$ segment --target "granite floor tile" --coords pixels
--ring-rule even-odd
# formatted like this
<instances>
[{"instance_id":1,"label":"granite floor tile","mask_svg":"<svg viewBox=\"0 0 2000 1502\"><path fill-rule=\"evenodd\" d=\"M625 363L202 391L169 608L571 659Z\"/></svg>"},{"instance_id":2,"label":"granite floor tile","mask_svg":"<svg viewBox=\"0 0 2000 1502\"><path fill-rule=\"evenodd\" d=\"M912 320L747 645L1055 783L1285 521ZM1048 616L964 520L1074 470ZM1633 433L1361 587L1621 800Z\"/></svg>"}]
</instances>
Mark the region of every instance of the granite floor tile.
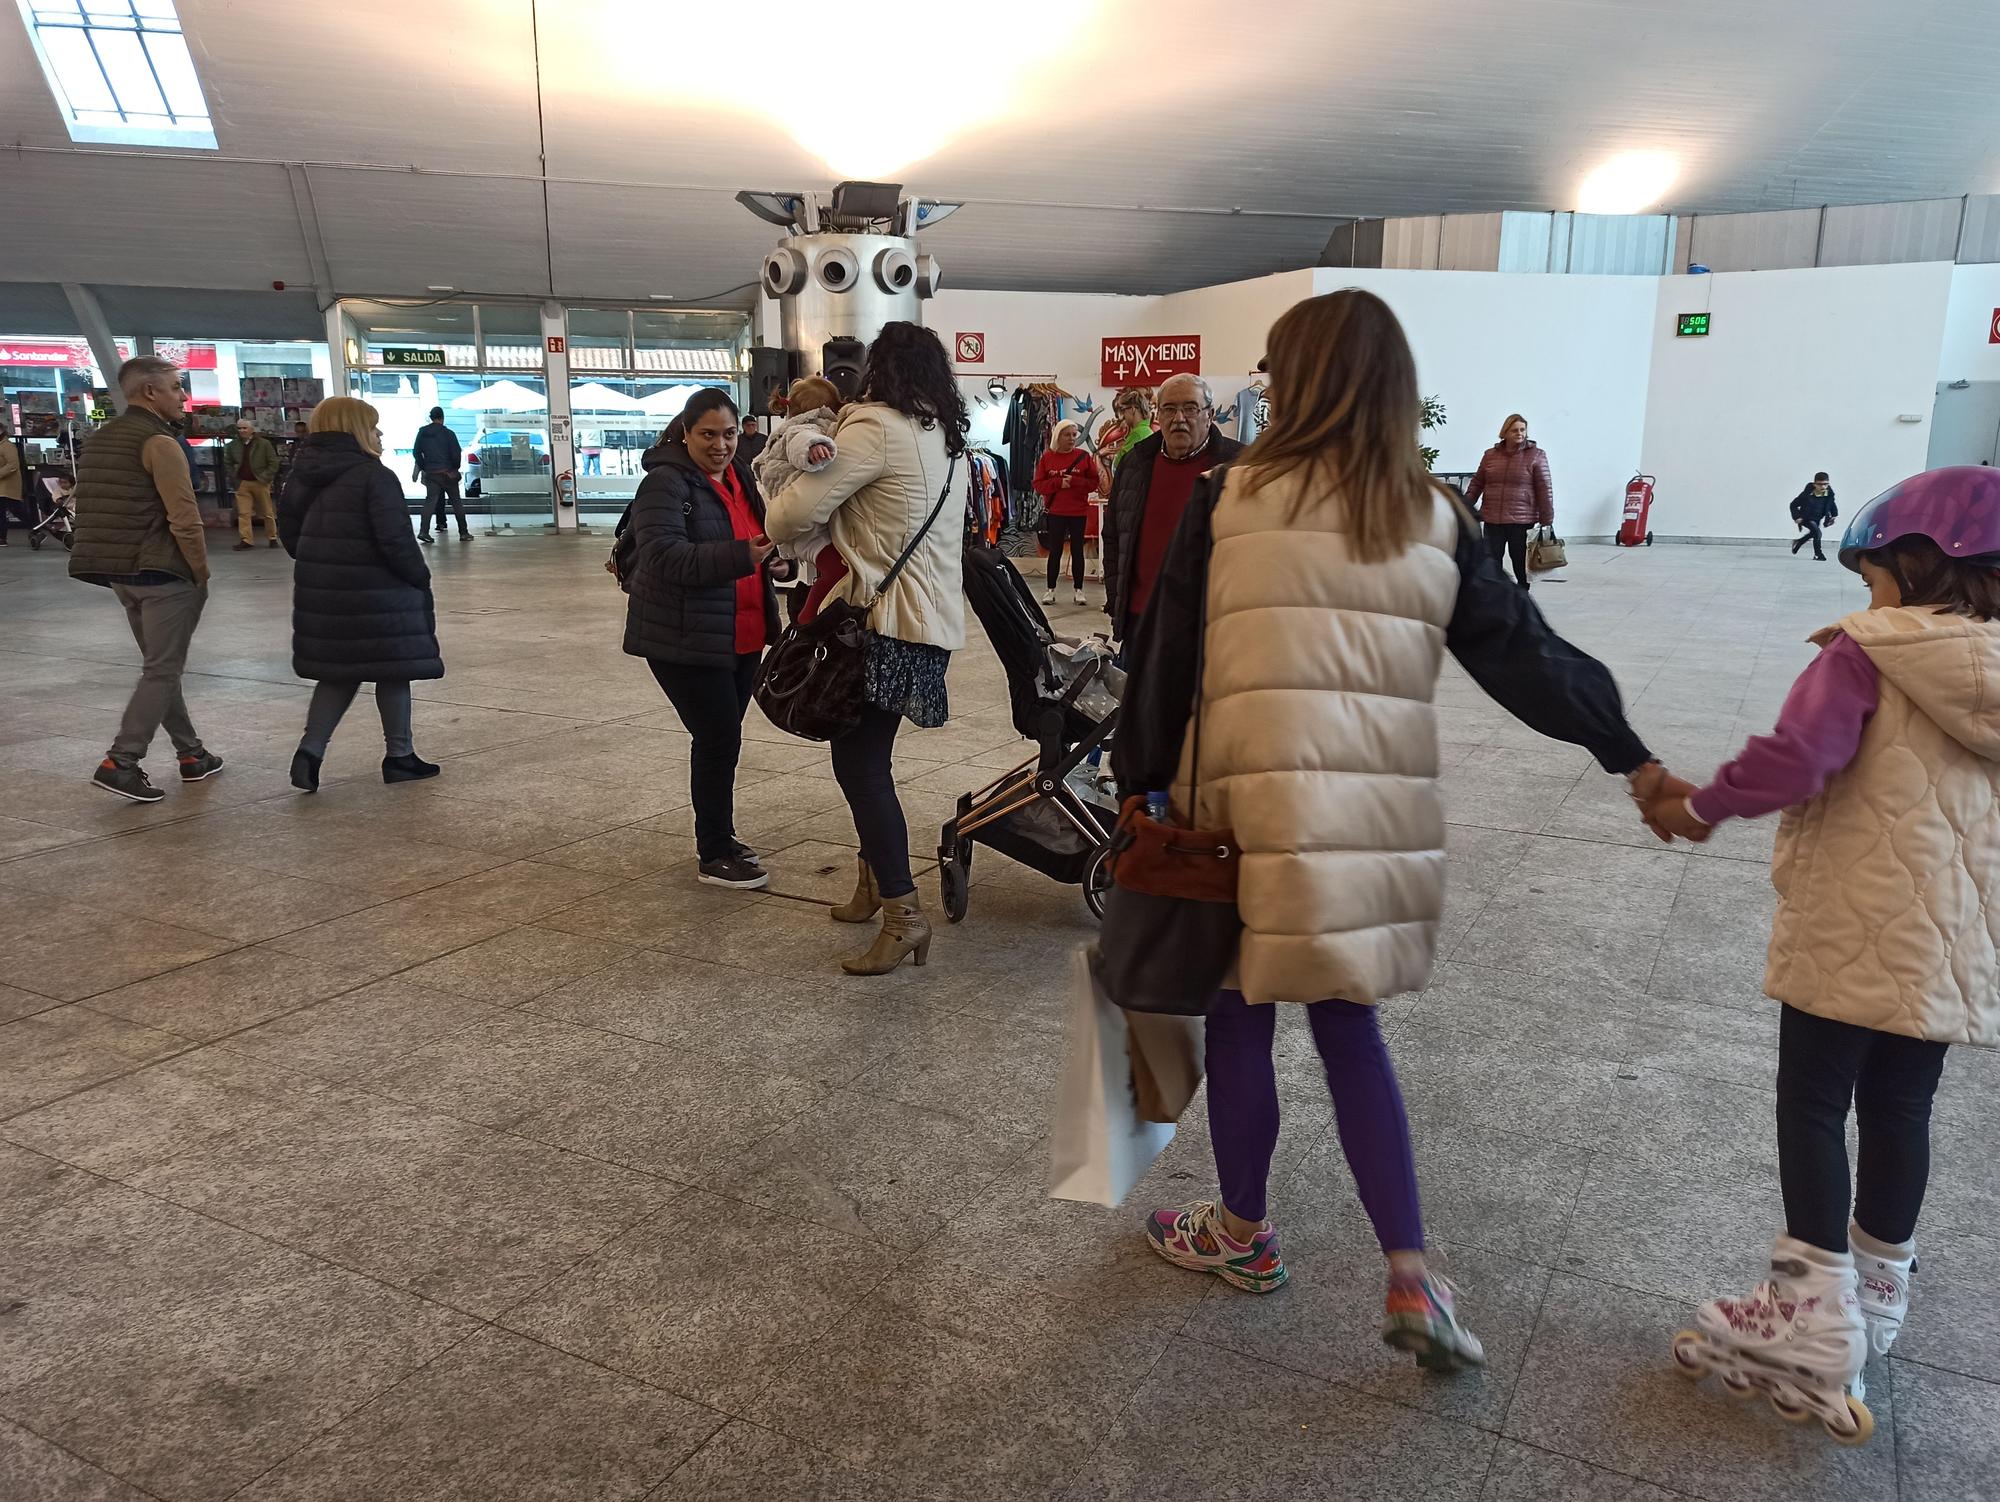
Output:
<instances>
[{"instance_id":1,"label":"granite floor tile","mask_svg":"<svg viewBox=\"0 0 2000 1502\"><path fill-rule=\"evenodd\" d=\"M464 1317L153 1198L10 1148L0 1148L0 1184L12 1212L0 1222L0 1262L8 1271L7 1339L0 1343L0 1402L10 1417L87 1462L163 1498L223 1498L471 1330Z\"/></svg>"},{"instance_id":2,"label":"granite floor tile","mask_svg":"<svg viewBox=\"0 0 2000 1502\"><path fill-rule=\"evenodd\" d=\"M1496 1447L1480 1502L1677 1502L1680 1495L1624 1475L1594 1467L1583 1462L1503 1439Z\"/></svg>"},{"instance_id":3,"label":"granite floor tile","mask_svg":"<svg viewBox=\"0 0 2000 1502\"><path fill-rule=\"evenodd\" d=\"M489 1319L665 1202L672 1189L653 1179L486 1129L345 1091L328 1091L300 1105L136 1174L132 1182L160 1197Z\"/></svg>"},{"instance_id":4,"label":"granite floor tile","mask_svg":"<svg viewBox=\"0 0 2000 1502\"><path fill-rule=\"evenodd\" d=\"M1476 1126L1517 1136L1591 1148L1597 1147L1617 1105L1615 1093L1622 1085L1619 1064L1561 1051L1561 1039L1530 1036L1515 1040L1474 1036L1455 1037L1435 1031L1423 1033L1420 1043L1399 1036L1390 1043L1411 1118L1446 1126Z\"/></svg>"},{"instance_id":5,"label":"granite floor tile","mask_svg":"<svg viewBox=\"0 0 2000 1502\"><path fill-rule=\"evenodd\" d=\"M0 859L23 855L39 850L54 848L75 843L92 837L88 832L12 817L0 817Z\"/></svg>"},{"instance_id":6,"label":"granite floor tile","mask_svg":"<svg viewBox=\"0 0 2000 1502\"><path fill-rule=\"evenodd\" d=\"M574 1502L644 1497L722 1425L722 1415L502 1331L487 1329L463 1342L285 1461L241 1494L245 1502L409 1502L506 1497L512 1502Z\"/></svg>"},{"instance_id":7,"label":"granite floor tile","mask_svg":"<svg viewBox=\"0 0 2000 1502\"><path fill-rule=\"evenodd\" d=\"M1770 1182L1776 1175L1775 1098L1773 1088L1736 1084L1651 1068L1624 1068L1608 1095L1609 1108L1599 1145L1606 1151L1667 1173L1712 1175L1723 1181Z\"/></svg>"},{"instance_id":8,"label":"granite floor tile","mask_svg":"<svg viewBox=\"0 0 2000 1502\"><path fill-rule=\"evenodd\" d=\"M795 1122L735 1159L699 1176L701 1184L725 1195L895 1248L917 1247L1031 1147L1033 1138L987 1122L846 1091L834 1091Z\"/></svg>"},{"instance_id":9,"label":"granite floor tile","mask_svg":"<svg viewBox=\"0 0 2000 1502\"><path fill-rule=\"evenodd\" d=\"M631 957L636 952L630 945L531 926L509 931L402 972L400 979L432 989L500 1006L516 1006Z\"/></svg>"},{"instance_id":10,"label":"granite floor tile","mask_svg":"<svg viewBox=\"0 0 2000 1502\"><path fill-rule=\"evenodd\" d=\"M712 937L722 925L764 905L769 900L757 892L739 892L695 884L692 856L684 868L606 888L583 900L538 919L538 926L650 948L664 948L681 943L719 955L724 947Z\"/></svg>"},{"instance_id":11,"label":"granite floor tile","mask_svg":"<svg viewBox=\"0 0 2000 1502\"><path fill-rule=\"evenodd\" d=\"M210 1040L359 987L367 978L360 972L262 947L240 949L92 997L90 1008L198 1040Z\"/></svg>"},{"instance_id":12,"label":"granite floor tile","mask_svg":"<svg viewBox=\"0 0 2000 1502\"><path fill-rule=\"evenodd\" d=\"M1494 1435L1191 1340L1179 1340L1151 1371L1067 1496L1073 1502L1136 1502L1164 1494L1228 1497L1240 1502L1366 1502L1410 1496L1467 1502L1477 1499L1495 1446ZM1255 1401L1218 1403L1218 1392L1255 1394Z\"/></svg>"},{"instance_id":13,"label":"granite floor tile","mask_svg":"<svg viewBox=\"0 0 2000 1502\"><path fill-rule=\"evenodd\" d=\"M42 1105L192 1047L184 1038L72 1004L39 1012L0 1026L0 1119Z\"/></svg>"},{"instance_id":14,"label":"granite floor tile","mask_svg":"<svg viewBox=\"0 0 2000 1502\"><path fill-rule=\"evenodd\" d=\"M540 852L536 858L541 862L580 870L593 871L628 880L688 865L695 854L690 840L684 836L663 834L635 826L613 829Z\"/></svg>"},{"instance_id":15,"label":"granite floor tile","mask_svg":"<svg viewBox=\"0 0 2000 1502\"><path fill-rule=\"evenodd\" d=\"M321 963L359 970L373 978L388 976L491 937L516 925L506 918L452 911L419 896L395 900L269 940L268 947Z\"/></svg>"},{"instance_id":16,"label":"granite floor tile","mask_svg":"<svg viewBox=\"0 0 2000 1502\"><path fill-rule=\"evenodd\" d=\"M632 955L527 1004L529 1011L681 1049L692 1050L742 1067L783 1072L831 1085L848 1083L877 1060L922 1038L934 1011L896 990L870 996L836 987L816 975L773 969L752 975L740 968L648 951Z\"/></svg>"},{"instance_id":17,"label":"granite floor tile","mask_svg":"<svg viewBox=\"0 0 2000 1502\"><path fill-rule=\"evenodd\" d=\"M1046 1130L1052 1117L1063 1052L1062 1038L1050 1033L962 1015L934 1018L921 1024L907 1042L854 1079L850 1088L912 1105L952 1111L1028 1134Z\"/></svg>"},{"instance_id":18,"label":"granite floor tile","mask_svg":"<svg viewBox=\"0 0 2000 1502\"><path fill-rule=\"evenodd\" d=\"M762 1389L788 1374L794 1364L898 1266L894 1253L878 1245L838 1235L753 1207L691 1191L655 1217L636 1226L509 1312L504 1324L587 1359L724 1411L741 1412ZM689 1231L698 1226L703 1255L687 1256Z\"/></svg>"},{"instance_id":19,"label":"granite floor tile","mask_svg":"<svg viewBox=\"0 0 2000 1502\"><path fill-rule=\"evenodd\" d=\"M0 1496L42 1502L147 1502L147 1494L128 1486L115 1477L53 1445L21 1427L0 1418Z\"/></svg>"},{"instance_id":20,"label":"granite floor tile","mask_svg":"<svg viewBox=\"0 0 2000 1502\"><path fill-rule=\"evenodd\" d=\"M375 905L382 899L373 892L247 869L227 869L164 891L140 903L145 915L158 921L213 934L242 943L254 943Z\"/></svg>"},{"instance_id":21,"label":"granite floor tile","mask_svg":"<svg viewBox=\"0 0 2000 1502\"><path fill-rule=\"evenodd\" d=\"M470 1028L498 1015L496 1008L442 991L434 991L398 977L369 984L233 1035L217 1046L275 1066L326 1081L349 1080L387 1067L434 1040Z\"/></svg>"},{"instance_id":22,"label":"granite floor tile","mask_svg":"<svg viewBox=\"0 0 2000 1502\"><path fill-rule=\"evenodd\" d=\"M618 883L615 877L527 859L463 877L424 893L424 901L440 911L527 922L576 903Z\"/></svg>"},{"instance_id":23,"label":"granite floor tile","mask_svg":"<svg viewBox=\"0 0 2000 1502\"><path fill-rule=\"evenodd\" d=\"M921 1280L890 1279L816 1346L800 1355L789 1374L754 1401L744 1417L931 1497L1059 1498L1170 1340L1157 1326L1115 1306L1055 1300L946 1267ZM872 1374L866 1384L849 1380L855 1371Z\"/></svg>"},{"instance_id":24,"label":"granite floor tile","mask_svg":"<svg viewBox=\"0 0 2000 1502\"><path fill-rule=\"evenodd\" d=\"M917 1496L842 1464L823 1453L755 1425L733 1420L648 1498L646 1502L763 1502L779 1498L809 1498L816 1502L914 1502Z\"/></svg>"},{"instance_id":25,"label":"granite floor tile","mask_svg":"<svg viewBox=\"0 0 2000 1502\"><path fill-rule=\"evenodd\" d=\"M1834 1445L1820 1427L1787 1425L1764 1402L1732 1402L1715 1378L1693 1384L1676 1371L1669 1352L1671 1336L1687 1322L1688 1309L1681 1303L1557 1273L1504 1426L1507 1437L1694 1496L1717 1499L1799 1499L1895 1495L1895 1448L1878 1442L1852 1449ZM1886 1395L1869 1391L1879 1434L1885 1436L1894 1416Z\"/></svg>"},{"instance_id":26,"label":"granite floor tile","mask_svg":"<svg viewBox=\"0 0 2000 1502\"><path fill-rule=\"evenodd\" d=\"M53 998L0 985L0 1024L49 1010L64 1004Z\"/></svg>"},{"instance_id":27,"label":"granite floor tile","mask_svg":"<svg viewBox=\"0 0 2000 1502\"><path fill-rule=\"evenodd\" d=\"M1559 1250L1548 1258L1554 1265L1580 1275L1677 1301L1689 1309L1715 1295L1747 1291L1767 1272L1772 1241L1784 1230L1783 1204L1775 1182L1671 1174L1654 1163L1627 1160L1607 1153L1593 1159Z\"/></svg>"},{"instance_id":28,"label":"granite floor tile","mask_svg":"<svg viewBox=\"0 0 2000 1502\"><path fill-rule=\"evenodd\" d=\"M1894 1437L1900 1497L1906 1502L1993 1502L2000 1497L2000 1385L1896 1360ZM1879 1412L1876 1444L1880 1444L1882 1424Z\"/></svg>"},{"instance_id":29,"label":"granite floor tile","mask_svg":"<svg viewBox=\"0 0 2000 1502\"><path fill-rule=\"evenodd\" d=\"M137 918L100 917L91 924L87 943L67 928L15 934L0 942L0 964L13 986L64 1001L76 1001L215 956L235 947L233 940Z\"/></svg>"},{"instance_id":30,"label":"granite floor tile","mask_svg":"<svg viewBox=\"0 0 2000 1502\"><path fill-rule=\"evenodd\" d=\"M1996 1309L1993 1290L2000 1285L2000 1235L1980 1235L1954 1231L1935 1233L1921 1222L1918 1230L1920 1265L1913 1287L1911 1308L1894 1348L1896 1357L1992 1382L2000 1382L2000 1309Z\"/></svg>"}]
</instances>

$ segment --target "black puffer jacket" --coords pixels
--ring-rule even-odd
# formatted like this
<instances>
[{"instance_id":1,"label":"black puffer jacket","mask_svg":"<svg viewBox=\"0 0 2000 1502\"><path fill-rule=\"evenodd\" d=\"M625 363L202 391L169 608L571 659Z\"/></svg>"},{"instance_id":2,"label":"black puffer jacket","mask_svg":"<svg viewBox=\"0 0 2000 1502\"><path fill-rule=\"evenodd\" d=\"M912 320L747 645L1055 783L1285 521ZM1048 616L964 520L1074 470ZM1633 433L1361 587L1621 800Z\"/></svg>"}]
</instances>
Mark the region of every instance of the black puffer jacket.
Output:
<instances>
[{"instance_id":1,"label":"black puffer jacket","mask_svg":"<svg viewBox=\"0 0 2000 1502\"><path fill-rule=\"evenodd\" d=\"M317 433L302 441L278 507L280 538L294 559L293 667L301 678L340 682L369 682L440 678L444 676L427 565L411 531L407 506L395 476L348 433Z\"/></svg>"},{"instance_id":2,"label":"black puffer jacket","mask_svg":"<svg viewBox=\"0 0 2000 1502\"><path fill-rule=\"evenodd\" d=\"M646 473L618 530L635 534L623 650L630 655L696 666L732 666L735 662L735 582L753 572L749 544L735 537L723 496L678 443L649 448L642 460ZM780 633L775 593L767 572L761 578L767 643L775 644ZM766 508L749 469L739 459L733 470L754 515L762 523Z\"/></svg>"}]
</instances>

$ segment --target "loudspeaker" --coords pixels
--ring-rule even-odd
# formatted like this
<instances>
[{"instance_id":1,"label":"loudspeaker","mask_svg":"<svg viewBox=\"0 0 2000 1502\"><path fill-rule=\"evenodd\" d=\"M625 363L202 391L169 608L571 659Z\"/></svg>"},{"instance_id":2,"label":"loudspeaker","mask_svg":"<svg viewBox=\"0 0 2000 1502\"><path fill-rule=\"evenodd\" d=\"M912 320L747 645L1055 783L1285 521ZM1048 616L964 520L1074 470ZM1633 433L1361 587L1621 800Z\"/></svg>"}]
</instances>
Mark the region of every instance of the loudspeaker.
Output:
<instances>
[{"instance_id":1,"label":"loudspeaker","mask_svg":"<svg viewBox=\"0 0 2000 1502\"><path fill-rule=\"evenodd\" d=\"M750 351L751 360L750 381L750 413L761 417L773 415L772 397L784 394L801 373L798 354L782 348L753 346Z\"/></svg>"},{"instance_id":2,"label":"loudspeaker","mask_svg":"<svg viewBox=\"0 0 2000 1502\"><path fill-rule=\"evenodd\" d=\"M839 391L844 401L853 401L859 393L867 345L856 339L841 336L825 341L822 351L822 373Z\"/></svg>"}]
</instances>

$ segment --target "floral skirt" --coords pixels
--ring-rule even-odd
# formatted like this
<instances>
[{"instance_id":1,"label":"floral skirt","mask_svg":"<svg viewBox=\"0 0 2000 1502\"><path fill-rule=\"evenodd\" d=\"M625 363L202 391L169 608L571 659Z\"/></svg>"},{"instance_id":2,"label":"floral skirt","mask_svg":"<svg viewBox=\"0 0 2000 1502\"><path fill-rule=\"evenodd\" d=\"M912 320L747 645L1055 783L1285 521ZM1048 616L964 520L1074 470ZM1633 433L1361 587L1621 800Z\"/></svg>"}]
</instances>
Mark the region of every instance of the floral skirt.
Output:
<instances>
[{"instance_id":1,"label":"floral skirt","mask_svg":"<svg viewBox=\"0 0 2000 1502\"><path fill-rule=\"evenodd\" d=\"M869 704L906 717L919 728L935 728L946 723L949 716L946 681L951 652L938 646L884 637L870 631L867 639L865 689Z\"/></svg>"}]
</instances>

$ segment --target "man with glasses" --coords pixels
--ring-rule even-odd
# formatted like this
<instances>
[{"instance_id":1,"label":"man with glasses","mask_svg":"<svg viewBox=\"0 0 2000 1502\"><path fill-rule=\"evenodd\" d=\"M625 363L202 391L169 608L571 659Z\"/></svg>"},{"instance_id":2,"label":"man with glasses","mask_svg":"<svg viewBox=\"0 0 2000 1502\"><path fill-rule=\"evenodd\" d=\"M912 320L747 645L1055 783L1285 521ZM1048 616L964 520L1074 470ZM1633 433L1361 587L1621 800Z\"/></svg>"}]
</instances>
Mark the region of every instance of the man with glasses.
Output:
<instances>
[{"instance_id":1,"label":"man with glasses","mask_svg":"<svg viewBox=\"0 0 2000 1502\"><path fill-rule=\"evenodd\" d=\"M1197 480L1205 472L1239 454L1244 446L1214 431L1214 397L1206 381L1195 375L1173 376L1160 387L1154 407L1158 431L1132 449L1119 463L1105 515L1102 553L1113 638L1127 642L1147 606L1171 541Z\"/></svg>"}]
</instances>

